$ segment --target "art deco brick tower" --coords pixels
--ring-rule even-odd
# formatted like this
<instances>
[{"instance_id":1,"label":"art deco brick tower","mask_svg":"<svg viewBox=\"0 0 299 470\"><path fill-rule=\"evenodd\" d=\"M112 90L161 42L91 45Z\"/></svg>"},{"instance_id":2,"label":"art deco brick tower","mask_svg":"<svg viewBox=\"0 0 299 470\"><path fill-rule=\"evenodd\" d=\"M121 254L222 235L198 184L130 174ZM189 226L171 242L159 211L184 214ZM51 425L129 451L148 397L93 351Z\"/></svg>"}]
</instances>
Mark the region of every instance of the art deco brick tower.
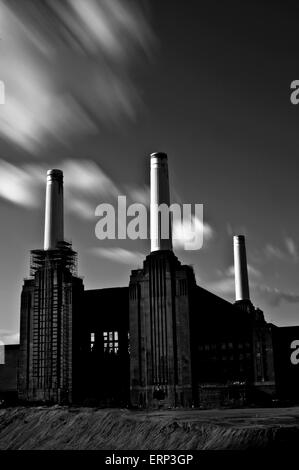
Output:
<instances>
[{"instance_id":1,"label":"art deco brick tower","mask_svg":"<svg viewBox=\"0 0 299 470\"><path fill-rule=\"evenodd\" d=\"M75 275L77 254L73 251L71 245L64 241L63 220L63 175L61 170L48 170L47 177L44 249L31 251L31 278L25 280L22 292L21 301L20 354L18 380L18 392L20 400L41 401L60 403L67 403L73 401L73 390L76 379L76 372L73 368L73 360L79 352L79 308L83 285L82 280Z\"/></svg>"},{"instance_id":2,"label":"art deco brick tower","mask_svg":"<svg viewBox=\"0 0 299 470\"><path fill-rule=\"evenodd\" d=\"M171 223L167 214L165 221L156 209L161 204L170 205L167 158L165 153L153 153L151 157L151 252L146 258L142 269L132 271L129 285L130 305L130 387L131 405L136 406L148 407L163 406L169 407L180 406L192 406L192 384L190 334L190 316L191 290L195 283L195 279L192 268L181 265L172 250L171 226L168 235L163 237L163 224Z\"/></svg>"}]
</instances>

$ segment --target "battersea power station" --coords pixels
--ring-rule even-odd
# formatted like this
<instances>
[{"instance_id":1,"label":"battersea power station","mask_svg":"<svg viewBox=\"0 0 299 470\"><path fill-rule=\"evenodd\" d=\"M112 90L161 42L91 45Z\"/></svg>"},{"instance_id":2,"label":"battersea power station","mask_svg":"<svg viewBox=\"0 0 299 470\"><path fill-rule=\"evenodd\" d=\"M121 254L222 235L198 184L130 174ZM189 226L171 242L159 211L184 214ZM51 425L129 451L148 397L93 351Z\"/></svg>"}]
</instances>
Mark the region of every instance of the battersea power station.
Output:
<instances>
[{"instance_id":1,"label":"battersea power station","mask_svg":"<svg viewBox=\"0 0 299 470\"><path fill-rule=\"evenodd\" d=\"M20 345L6 345L5 360L0 366L0 398L26 402L157 408L262 405L283 401L294 403L299 401L299 327L278 327L265 321L263 312L254 306L250 298L244 235L233 236L236 302L231 303L198 286L191 266L181 264L172 249L171 230L167 238L161 236L161 213L151 210L151 250L144 260L142 268L131 271L129 285L123 287L85 290L82 278L78 277L77 254L64 239L63 174L59 169L48 170L46 191L44 248L31 251L29 279L25 279L21 294ZM151 205L170 204L167 154L154 152L150 157L151 177Z\"/></svg>"}]
</instances>

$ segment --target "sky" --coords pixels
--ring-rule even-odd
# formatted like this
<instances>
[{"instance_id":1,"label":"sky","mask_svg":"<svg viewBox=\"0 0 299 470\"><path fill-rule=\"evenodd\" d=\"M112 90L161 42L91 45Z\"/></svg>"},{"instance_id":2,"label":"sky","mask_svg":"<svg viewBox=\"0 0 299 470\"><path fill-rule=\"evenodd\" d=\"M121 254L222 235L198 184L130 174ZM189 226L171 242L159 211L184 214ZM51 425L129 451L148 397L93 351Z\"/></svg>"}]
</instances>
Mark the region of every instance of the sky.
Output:
<instances>
[{"instance_id":1,"label":"sky","mask_svg":"<svg viewBox=\"0 0 299 470\"><path fill-rule=\"evenodd\" d=\"M242 2L163 0L132 1L126 0L29 0L25 2L0 0L0 80L5 84L5 102L0 109L0 338L7 343L18 341L20 300L23 279L29 276L30 249L42 248L46 172L50 167L64 170L65 194L65 235L78 253L80 275L87 289L128 285L131 269L139 268L151 248L148 240L97 240L95 233L96 222L95 209L101 203L116 203L117 195L126 195L129 202L149 203L149 154L156 151L167 152L172 201L204 205L204 244L201 250L186 251L177 245L175 251L181 262L193 265L199 285L230 301L234 301L232 235L245 234L252 303L263 310L266 320L281 325L299 325L299 229L297 215L299 165L298 160L298 143L299 108L290 102L290 83L299 78L297 16L299 7L293 2L246 1Z\"/></svg>"}]
</instances>

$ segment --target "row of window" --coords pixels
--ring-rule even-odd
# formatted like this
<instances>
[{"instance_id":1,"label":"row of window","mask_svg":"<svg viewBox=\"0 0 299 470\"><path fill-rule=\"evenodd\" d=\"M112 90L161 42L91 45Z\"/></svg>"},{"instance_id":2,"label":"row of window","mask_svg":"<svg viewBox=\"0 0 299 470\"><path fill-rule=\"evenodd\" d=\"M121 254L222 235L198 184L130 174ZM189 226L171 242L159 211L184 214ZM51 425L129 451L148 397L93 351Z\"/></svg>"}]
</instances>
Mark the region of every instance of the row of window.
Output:
<instances>
[{"instance_id":1,"label":"row of window","mask_svg":"<svg viewBox=\"0 0 299 470\"><path fill-rule=\"evenodd\" d=\"M245 353L247 354L241 354L237 356L232 355L228 356L225 355L221 356L216 356L214 355L208 358L208 360L203 360L203 362L218 361L246 361L250 359L251 358L251 354L249 353Z\"/></svg>"},{"instance_id":2,"label":"row of window","mask_svg":"<svg viewBox=\"0 0 299 470\"><path fill-rule=\"evenodd\" d=\"M251 346L249 342L234 344L231 342L227 342L229 343L221 342L223 343L214 344L216 343L199 345L199 351L212 351L217 349L226 350L238 349L241 350L250 350Z\"/></svg>"},{"instance_id":3,"label":"row of window","mask_svg":"<svg viewBox=\"0 0 299 470\"><path fill-rule=\"evenodd\" d=\"M103 346L104 352L117 354L119 350L119 339L118 332L116 331L104 331L103 334ZM90 351L93 351L95 347L96 340L96 336L94 332L90 332Z\"/></svg>"}]
</instances>

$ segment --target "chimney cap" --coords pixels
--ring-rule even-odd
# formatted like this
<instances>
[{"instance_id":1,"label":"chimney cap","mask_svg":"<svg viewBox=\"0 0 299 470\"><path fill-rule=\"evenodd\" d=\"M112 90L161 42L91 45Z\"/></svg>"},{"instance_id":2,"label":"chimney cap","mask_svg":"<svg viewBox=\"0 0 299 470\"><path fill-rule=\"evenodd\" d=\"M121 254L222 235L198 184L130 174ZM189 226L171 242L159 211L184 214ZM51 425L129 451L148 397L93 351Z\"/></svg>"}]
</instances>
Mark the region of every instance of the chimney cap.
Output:
<instances>
[{"instance_id":1,"label":"chimney cap","mask_svg":"<svg viewBox=\"0 0 299 470\"><path fill-rule=\"evenodd\" d=\"M234 235L234 237L233 237L235 241L245 241L245 236L243 235Z\"/></svg>"},{"instance_id":2,"label":"chimney cap","mask_svg":"<svg viewBox=\"0 0 299 470\"><path fill-rule=\"evenodd\" d=\"M167 158L167 154L163 152L153 152L155 153L151 153L150 156L152 158L168 159Z\"/></svg>"},{"instance_id":3,"label":"chimney cap","mask_svg":"<svg viewBox=\"0 0 299 470\"><path fill-rule=\"evenodd\" d=\"M49 178L54 179L62 180L63 178L63 172L59 169L51 169L47 171L47 177L51 177Z\"/></svg>"}]
</instances>

